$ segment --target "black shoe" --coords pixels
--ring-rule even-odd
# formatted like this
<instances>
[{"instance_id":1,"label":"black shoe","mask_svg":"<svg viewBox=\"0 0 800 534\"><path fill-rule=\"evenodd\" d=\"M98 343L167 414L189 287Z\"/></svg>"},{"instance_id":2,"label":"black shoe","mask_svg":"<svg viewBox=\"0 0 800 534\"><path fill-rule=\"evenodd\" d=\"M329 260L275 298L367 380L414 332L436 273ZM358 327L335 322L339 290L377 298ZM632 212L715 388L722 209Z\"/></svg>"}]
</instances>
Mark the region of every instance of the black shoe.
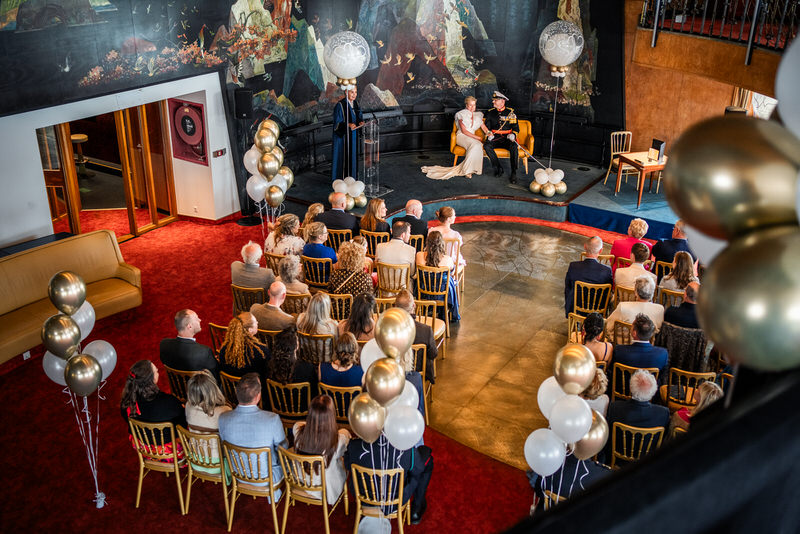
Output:
<instances>
[{"instance_id":1,"label":"black shoe","mask_svg":"<svg viewBox=\"0 0 800 534\"><path fill-rule=\"evenodd\" d=\"M511 184L516 184L517 182L517 178L515 170L514 172L513 170L511 174L509 180Z\"/></svg>"},{"instance_id":2,"label":"black shoe","mask_svg":"<svg viewBox=\"0 0 800 534\"><path fill-rule=\"evenodd\" d=\"M504 171L502 167L498 167L495 171L495 176L497 177L501 177L504 175Z\"/></svg>"},{"instance_id":3,"label":"black shoe","mask_svg":"<svg viewBox=\"0 0 800 534\"><path fill-rule=\"evenodd\" d=\"M412 510L411 515L411 524L416 525L420 523L425 512L427 507L427 503L425 500L418 510Z\"/></svg>"}]
</instances>

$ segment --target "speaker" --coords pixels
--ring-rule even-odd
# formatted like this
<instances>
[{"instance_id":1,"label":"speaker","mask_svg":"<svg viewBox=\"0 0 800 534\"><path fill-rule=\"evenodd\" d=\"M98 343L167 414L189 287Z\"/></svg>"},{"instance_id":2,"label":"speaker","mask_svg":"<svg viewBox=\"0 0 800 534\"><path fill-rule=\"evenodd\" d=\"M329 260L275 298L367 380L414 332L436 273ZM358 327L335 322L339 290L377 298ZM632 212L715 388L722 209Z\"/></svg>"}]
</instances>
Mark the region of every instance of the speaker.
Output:
<instances>
[{"instance_id":1,"label":"speaker","mask_svg":"<svg viewBox=\"0 0 800 534\"><path fill-rule=\"evenodd\" d=\"M239 88L235 90L234 99L234 114L236 118L243 119L248 119L253 117L253 90L248 89Z\"/></svg>"}]
</instances>

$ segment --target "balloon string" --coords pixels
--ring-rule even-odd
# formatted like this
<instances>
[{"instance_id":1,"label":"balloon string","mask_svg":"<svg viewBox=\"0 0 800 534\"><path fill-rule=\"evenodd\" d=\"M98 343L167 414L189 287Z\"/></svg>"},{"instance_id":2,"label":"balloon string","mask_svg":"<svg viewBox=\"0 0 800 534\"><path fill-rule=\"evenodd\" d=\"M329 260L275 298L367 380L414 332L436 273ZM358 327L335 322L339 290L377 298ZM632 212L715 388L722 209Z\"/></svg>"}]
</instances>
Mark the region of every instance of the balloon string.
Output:
<instances>
[{"instance_id":1,"label":"balloon string","mask_svg":"<svg viewBox=\"0 0 800 534\"><path fill-rule=\"evenodd\" d=\"M554 133L556 121L557 101L558 97L560 77L556 77L556 81L557 83L556 88L555 99L553 109L553 121L551 133L550 150L548 168L552 168L552 155L554 143Z\"/></svg>"},{"instance_id":2,"label":"balloon string","mask_svg":"<svg viewBox=\"0 0 800 534\"><path fill-rule=\"evenodd\" d=\"M579 486L580 484L581 489L585 489L583 485L583 479L589 474L589 470L587 466L586 465L586 461L582 461L581 464L585 468L585 472L581 477L579 481Z\"/></svg>"},{"instance_id":3,"label":"balloon string","mask_svg":"<svg viewBox=\"0 0 800 534\"><path fill-rule=\"evenodd\" d=\"M266 241L265 225L262 210L261 202L257 203L256 204L256 205L258 209L258 214L259 216L262 235L262 241ZM266 201L264 201L264 204L266 204Z\"/></svg>"},{"instance_id":4,"label":"balloon string","mask_svg":"<svg viewBox=\"0 0 800 534\"><path fill-rule=\"evenodd\" d=\"M569 489L568 497L571 497L573 488L576 480L577 478L577 474L580 466L582 462L585 462L585 460L581 460L580 462L576 462L576 467L572 482Z\"/></svg>"},{"instance_id":5,"label":"balloon string","mask_svg":"<svg viewBox=\"0 0 800 534\"><path fill-rule=\"evenodd\" d=\"M93 473L95 481L96 493L94 501L97 508L104 508L106 497L104 493L99 490L99 485L97 479L97 459L99 452L99 432L100 410L100 399L105 400L105 397L101 397L101 391L107 382L103 379L96 390L97 397L96 404L95 440L94 456L95 460L95 468Z\"/></svg>"}]
</instances>

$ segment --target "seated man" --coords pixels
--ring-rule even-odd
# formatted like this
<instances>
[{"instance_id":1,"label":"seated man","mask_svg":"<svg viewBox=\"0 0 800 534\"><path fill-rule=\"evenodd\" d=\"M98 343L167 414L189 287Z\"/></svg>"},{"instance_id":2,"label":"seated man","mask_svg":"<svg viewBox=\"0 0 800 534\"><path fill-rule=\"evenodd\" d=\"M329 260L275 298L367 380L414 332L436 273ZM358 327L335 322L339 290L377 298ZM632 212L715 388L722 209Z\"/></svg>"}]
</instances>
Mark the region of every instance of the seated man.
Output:
<instances>
[{"instance_id":1,"label":"seated man","mask_svg":"<svg viewBox=\"0 0 800 534\"><path fill-rule=\"evenodd\" d=\"M392 225L392 239L388 242L377 244L375 258L377 262L388 264L399 265L408 264L410 267L410 276L415 276L415 261L416 251L414 247L408 245L408 241L411 234L410 225L403 221L394 221Z\"/></svg>"},{"instance_id":2,"label":"seated man","mask_svg":"<svg viewBox=\"0 0 800 534\"><path fill-rule=\"evenodd\" d=\"M266 465L266 453L259 458L259 468L262 474L266 474L268 467L272 470L273 484L280 482L284 478L278 455L278 446L288 448L288 443L280 417L275 413L263 410L258 407L261 396L261 384L257 373L248 373L239 380L236 385L236 393L238 404L234 410L223 413L219 417L219 429L220 439L237 446L252 448L271 447L272 463L271 467ZM276 501L280 496L280 491L275 491Z\"/></svg>"},{"instance_id":3,"label":"seated man","mask_svg":"<svg viewBox=\"0 0 800 534\"><path fill-rule=\"evenodd\" d=\"M406 215L399 217L395 217L392 221L403 221L409 223L411 230L411 235L418 235L427 236L428 228L427 222L421 219L423 208L421 201L414 199L407 200L405 207Z\"/></svg>"},{"instance_id":4,"label":"seated man","mask_svg":"<svg viewBox=\"0 0 800 534\"><path fill-rule=\"evenodd\" d=\"M276 281L271 284L268 291L269 299L268 303L262 304L255 303L251 307L250 312L257 320L259 329L264 330L281 331L286 329L295 325L295 318L291 315L284 312L280 307L285 300L286 294L286 288L284 284Z\"/></svg>"},{"instance_id":5,"label":"seated man","mask_svg":"<svg viewBox=\"0 0 800 534\"><path fill-rule=\"evenodd\" d=\"M628 345L617 345L614 349L612 359L612 368L614 363L619 363L627 366L641 368L659 368L659 381L663 383L667 378L668 354L666 348L653 346L650 341L655 333L655 327L650 318L643 314L638 314L634 320L631 329L632 344Z\"/></svg>"},{"instance_id":6,"label":"seated man","mask_svg":"<svg viewBox=\"0 0 800 534\"><path fill-rule=\"evenodd\" d=\"M617 269L614 276L615 285L632 288L636 279L642 276L646 277L650 277L655 285L657 283L655 274L651 273L644 267L643 263L649 259L650 252L646 245L642 243L634 243L631 249L631 258L633 262L631 266Z\"/></svg>"},{"instance_id":7,"label":"seated man","mask_svg":"<svg viewBox=\"0 0 800 534\"><path fill-rule=\"evenodd\" d=\"M691 251L684 230L685 224L682 220L678 220L674 225L671 239L661 240L654 245L652 249L652 253L656 261L660 261L672 264L675 254L680 251L685 251L692 255L693 259L697 259Z\"/></svg>"},{"instance_id":8,"label":"seated man","mask_svg":"<svg viewBox=\"0 0 800 534\"><path fill-rule=\"evenodd\" d=\"M339 230L350 229L354 238L359 232L359 224L358 220L354 215L345 212L347 201L346 194L337 192L331 195L331 210L325 211L317 215L314 220L325 224L328 229Z\"/></svg>"},{"instance_id":9,"label":"seated man","mask_svg":"<svg viewBox=\"0 0 800 534\"><path fill-rule=\"evenodd\" d=\"M414 319L416 330L414 344L424 344L426 347L427 366L425 379L431 383L435 383L434 370L434 366L433 362L438 355L438 351L433 332L431 327L416 320L415 312L416 306L415 301L411 293L406 290L401 290L396 297L394 307L401 308L410 314ZM418 360L416 367L417 371L422 372L422 362Z\"/></svg>"},{"instance_id":10,"label":"seated man","mask_svg":"<svg viewBox=\"0 0 800 534\"><path fill-rule=\"evenodd\" d=\"M584 242L584 249L586 254L584 260L571 262L566 274L564 291L565 297L565 316L568 316L570 312L574 311L574 298L575 282L578 281L594 284L612 284L612 272L610 267L600 264L597 259L603 247L603 242L600 237L595 236Z\"/></svg>"},{"instance_id":11,"label":"seated man","mask_svg":"<svg viewBox=\"0 0 800 534\"><path fill-rule=\"evenodd\" d=\"M234 261L231 265L231 276L232 284L242 287L249 288L262 288L267 289L271 283L275 281L275 275L271 269L260 267L260 261L263 255L261 246L253 241L249 241L240 251L244 262Z\"/></svg>"},{"instance_id":12,"label":"seated man","mask_svg":"<svg viewBox=\"0 0 800 534\"><path fill-rule=\"evenodd\" d=\"M665 310L664 317L664 321L680 327L696 329L700 327L696 314L696 302L697 296L700 286L698 282L690 282L686 288L684 294L684 301L678 306L672 306Z\"/></svg>"},{"instance_id":13,"label":"seated man","mask_svg":"<svg viewBox=\"0 0 800 534\"><path fill-rule=\"evenodd\" d=\"M327 239L328 233L325 224L318 222L313 222L309 224L308 233L308 243L303 247L302 254L304 256L317 259L326 258L331 259L333 265L338 261L336 253L334 249L324 244ZM330 267L326 267L324 275L325 282L330 275Z\"/></svg>"},{"instance_id":14,"label":"seated man","mask_svg":"<svg viewBox=\"0 0 800 534\"><path fill-rule=\"evenodd\" d=\"M636 301L620 302L616 308L609 316L606 322L606 332L608 337L613 337L614 324L618 320L631 324L638 314L644 314L648 316L655 325L656 331L660 330L661 325L663 321L664 309L662 305L651 302L652 297L656 287L654 279L650 277L640 277L635 280L633 285L636 296Z\"/></svg>"},{"instance_id":15,"label":"seated man","mask_svg":"<svg viewBox=\"0 0 800 534\"><path fill-rule=\"evenodd\" d=\"M208 368L218 380L218 363L214 356L211 348L196 342L195 335L201 331L201 322L197 314L188 308L177 312L174 319L174 323L178 334L176 338L167 338L162 340L160 344L160 359L163 364L174 369L184 371L197 371Z\"/></svg>"}]
</instances>

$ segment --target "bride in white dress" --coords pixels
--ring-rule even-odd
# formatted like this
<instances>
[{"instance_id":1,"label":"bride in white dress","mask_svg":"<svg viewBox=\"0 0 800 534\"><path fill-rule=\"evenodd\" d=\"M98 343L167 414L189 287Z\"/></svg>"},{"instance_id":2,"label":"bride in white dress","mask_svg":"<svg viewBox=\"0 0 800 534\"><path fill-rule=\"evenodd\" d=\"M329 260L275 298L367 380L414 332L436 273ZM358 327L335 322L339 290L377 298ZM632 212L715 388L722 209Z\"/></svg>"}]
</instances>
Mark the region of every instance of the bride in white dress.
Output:
<instances>
[{"instance_id":1,"label":"bride in white dress","mask_svg":"<svg viewBox=\"0 0 800 534\"><path fill-rule=\"evenodd\" d=\"M456 113L455 118L457 128L456 143L467 151L465 157L461 163L453 167L431 166L422 167L422 172L426 174L428 178L442 180L464 175L469 179L474 174L482 174L483 158L483 143L480 137L474 133L479 127L487 136L489 132L483 121L483 113L476 111L476 98L468 95L465 99L465 109Z\"/></svg>"}]
</instances>

